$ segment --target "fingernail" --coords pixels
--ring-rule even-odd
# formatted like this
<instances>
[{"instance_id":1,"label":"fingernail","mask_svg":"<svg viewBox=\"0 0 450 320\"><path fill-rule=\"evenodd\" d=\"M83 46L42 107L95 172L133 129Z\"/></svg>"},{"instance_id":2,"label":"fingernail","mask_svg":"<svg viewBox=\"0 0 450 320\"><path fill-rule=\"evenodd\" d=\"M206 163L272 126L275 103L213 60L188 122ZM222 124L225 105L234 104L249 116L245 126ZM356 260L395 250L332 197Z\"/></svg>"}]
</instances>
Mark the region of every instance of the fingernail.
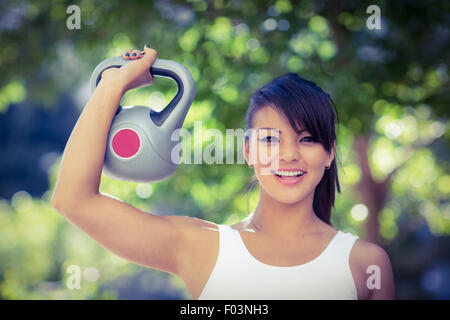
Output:
<instances>
[{"instance_id":1,"label":"fingernail","mask_svg":"<svg viewBox=\"0 0 450 320\"><path fill-rule=\"evenodd\" d=\"M150 48L150 46L146 44L145 43L145 47Z\"/></svg>"},{"instance_id":2,"label":"fingernail","mask_svg":"<svg viewBox=\"0 0 450 320\"><path fill-rule=\"evenodd\" d=\"M132 55L134 57L138 55L134 52Z\"/></svg>"},{"instance_id":3,"label":"fingernail","mask_svg":"<svg viewBox=\"0 0 450 320\"><path fill-rule=\"evenodd\" d=\"M125 52L125 56L129 57L130 55L128 52L126 54Z\"/></svg>"},{"instance_id":4,"label":"fingernail","mask_svg":"<svg viewBox=\"0 0 450 320\"><path fill-rule=\"evenodd\" d=\"M145 55L145 52L143 51L139 53L142 55Z\"/></svg>"}]
</instances>

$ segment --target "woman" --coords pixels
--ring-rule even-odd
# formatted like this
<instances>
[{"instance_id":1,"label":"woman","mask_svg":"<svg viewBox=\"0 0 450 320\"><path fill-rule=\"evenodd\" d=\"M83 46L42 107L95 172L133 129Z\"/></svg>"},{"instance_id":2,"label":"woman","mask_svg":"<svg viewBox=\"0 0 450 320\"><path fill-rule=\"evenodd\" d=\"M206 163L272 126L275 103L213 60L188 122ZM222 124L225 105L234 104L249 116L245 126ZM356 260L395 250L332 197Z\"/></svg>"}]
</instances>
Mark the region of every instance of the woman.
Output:
<instances>
[{"instance_id":1,"label":"woman","mask_svg":"<svg viewBox=\"0 0 450 320\"><path fill-rule=\"evenodd\" d=\"M394 299L393 277L389 258L381 247L335 229L330 224L331 207L334 203L334 188L339 186L335 159L334 114L327 94L314 84L291 73L272 81L254 94L246 118L246 127L258 134L244 141L245 159L254 170L260 186L260 199L254 213L234 226L221 225L188 216L159 216L142 211L124 202L99 192L99 187L108 132L121 98L127 90L154 83L149 69L158 54L146 45L144 52L128 50L122 55L124 59L137 60L119 68L112 68L103 72L101 80L75 125L65 149L51 204L65 217L104 247L118 255L137 264L177 275L183 279L192 299ZM265 150L269 155L269 162L261 160L252 150Z\"/></svg>"}]
</instances>

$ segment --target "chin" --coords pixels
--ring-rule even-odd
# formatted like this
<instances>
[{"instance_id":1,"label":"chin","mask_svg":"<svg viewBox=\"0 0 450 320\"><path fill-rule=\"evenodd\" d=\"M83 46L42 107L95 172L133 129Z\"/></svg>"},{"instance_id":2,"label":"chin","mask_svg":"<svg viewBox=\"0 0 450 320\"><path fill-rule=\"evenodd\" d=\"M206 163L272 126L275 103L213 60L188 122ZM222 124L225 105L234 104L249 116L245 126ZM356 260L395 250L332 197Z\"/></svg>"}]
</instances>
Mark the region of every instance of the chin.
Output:
<instances>
[{"instance_id":1,"label":"chin","mask_svg":"<svg viewBox=\"0 0 450 320\"><path fill-rule=\"evenodd\" d=\"M285 196L280 199L279 198L279 202L281 202L287 204L292 204L292 205L300 202L304 200L305 198L304 196L288 197Z\"/></svg>"},{"instance_id":2,"label":"chin","mask_svg":"<svg viewBox=\"0 0 450 320\"><path fill-rule=\"evenodd\" d=\"M278 190L273 190L272 192L268 192L271 198L281 203L288 204L295 204L300 202L307 198L307 195L300 191L296 190L292 190L291 192L287 192Z\"/></svg>"}]
</instances>

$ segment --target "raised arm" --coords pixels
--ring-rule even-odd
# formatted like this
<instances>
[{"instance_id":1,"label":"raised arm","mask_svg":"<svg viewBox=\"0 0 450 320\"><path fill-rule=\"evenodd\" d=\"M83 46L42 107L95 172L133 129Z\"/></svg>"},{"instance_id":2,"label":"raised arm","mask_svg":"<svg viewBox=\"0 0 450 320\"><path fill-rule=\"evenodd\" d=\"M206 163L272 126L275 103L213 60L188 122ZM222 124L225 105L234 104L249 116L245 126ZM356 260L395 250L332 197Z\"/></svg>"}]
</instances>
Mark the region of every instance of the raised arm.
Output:
<instances>
[{"instance_id":1,"label":"raised arm","mask_svg":"<svg viewBox=\"0 0 450 320\"><path fill-rule=\"evenodd\" d=\"M149 72L149 68L155 59L157 54L156 50L145 48L146 55L141 59L137 60L122 67L109 69L103 72L102 78L87 104L83 110L71 134L64 151L53 198L54 203L67 205L73 202L77 205L78 200L98 194L109 129L122 97L126 91L139 86L152 83L152 78Z\"/></svg>"},{"instance_id":2,"label":"raised arm","mask_svg":"<svg viewBox=\"0 0 450 320\"><path fill-rule=\"evenodd\" d=\"M101 80L81 114L71 134L64 151L54 192L52 198L52 204L61 214L103 246L118 255L135 263L171 273L178 274L187 243L184 239L185 231L193 218L177 216L157 216L140 210L124 202L99 192L99 188L109 128L116 112L122 96L127 90L152 83L153 79L150 74L149 69L157 55L156 51L146 47L142 57L136 49L137 56L130 55L134 61L120 68L112 68L105 71Z\"/></svg>"}]
</instances>

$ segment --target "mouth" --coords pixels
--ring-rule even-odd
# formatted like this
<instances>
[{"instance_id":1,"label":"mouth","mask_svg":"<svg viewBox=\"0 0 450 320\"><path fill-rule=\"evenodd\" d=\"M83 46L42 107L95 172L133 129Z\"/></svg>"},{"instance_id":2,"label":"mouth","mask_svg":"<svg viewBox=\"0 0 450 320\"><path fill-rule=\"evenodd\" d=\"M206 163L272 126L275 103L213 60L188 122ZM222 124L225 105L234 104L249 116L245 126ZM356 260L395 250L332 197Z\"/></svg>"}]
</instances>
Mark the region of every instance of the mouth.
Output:
<instances>
[{"instance_id":1,"label":"mouth","mask_svg":"<svg viewBox=\"0 0 450 320\"><path fill-rule=\"evenodd\" d=\"M303 178L303 177L307 172L301 169L294 169L286 170L280 169L282 170L275 171L274 174L275 178L281 183L285 185L292 185L297 183L304 179Z\"/></svg>"},{"instance_id":2,"label":"mouth","mask_svg":"<svg viewBox=\"0 0 450 320\"><path fill-rule=\"evenodd\" d=\"M307 173L305 170L301 169L293 168L295 169L280 169L272 173L281 178L285 178L296 177L302 176L302 175Z\"/></svg>"}]
</instances>

